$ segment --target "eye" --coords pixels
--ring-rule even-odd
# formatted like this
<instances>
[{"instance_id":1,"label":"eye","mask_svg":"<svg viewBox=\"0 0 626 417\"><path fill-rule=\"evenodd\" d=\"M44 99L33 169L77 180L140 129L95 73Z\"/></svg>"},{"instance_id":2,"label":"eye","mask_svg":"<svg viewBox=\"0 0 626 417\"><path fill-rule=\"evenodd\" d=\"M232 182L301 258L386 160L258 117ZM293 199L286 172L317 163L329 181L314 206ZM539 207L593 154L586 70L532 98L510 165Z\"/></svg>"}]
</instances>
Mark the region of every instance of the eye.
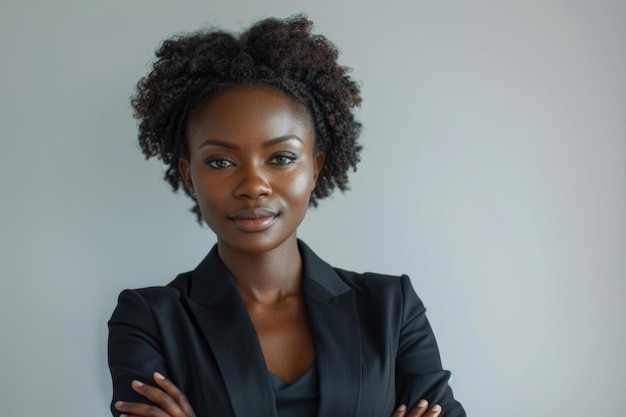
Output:
<instances>
[{"instance_id":1,"label":"eye","mask_svg":"<svg viewBox=\"0 0 626 417\"><path fill-rule=\"evenodd\" d=\"M273 156L270 160L270 163L278 165L287 165L292 164L297 160L297 156L296 155L292 153L285 152Z\"/></svg>"},{"instance_id":2,"label":"eye","mask_svg":"<svg viewBox=\"0 0 626 417\"><path fill-rule=\"evenodd\" d=\"M226 168L232 166L234 166L233 162L227 159L219 157L211 157L211 158L206 159L205 164L212 168L217 169L221 169Z\"/></svg>"}]
</instances>

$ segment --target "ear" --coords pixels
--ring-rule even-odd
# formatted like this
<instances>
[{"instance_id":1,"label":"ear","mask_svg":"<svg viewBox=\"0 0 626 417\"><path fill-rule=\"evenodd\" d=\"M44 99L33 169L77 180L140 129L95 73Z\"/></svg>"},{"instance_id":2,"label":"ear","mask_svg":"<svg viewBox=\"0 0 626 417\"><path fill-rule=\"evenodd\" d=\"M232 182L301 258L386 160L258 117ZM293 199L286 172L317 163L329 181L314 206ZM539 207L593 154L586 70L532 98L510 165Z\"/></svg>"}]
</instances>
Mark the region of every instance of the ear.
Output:
<instances>
[{"instance_id":1,"label":"ear","mask_svg":"<svg viewBox=\"0 0 626 417\"><path fill-rule=\"evenodd\" d=\"M190 161L183 157L178 159L178 169L183 180L185 186L190 193L194 193L194 189L193 184L191 178L190 165Z\"/></svg>"},{"instance_id":2,"label":"ear","mask_svg":"<svg viewBox=\"0 0 626 417\"><path fill-rule=\"evenodd\" d=\"M313 158L314 170L314 177L313 175L314 182L316 182L324 162L325 158L325 153L324 151L320 151L315 154Z\"/></svg>"}]
</instances>

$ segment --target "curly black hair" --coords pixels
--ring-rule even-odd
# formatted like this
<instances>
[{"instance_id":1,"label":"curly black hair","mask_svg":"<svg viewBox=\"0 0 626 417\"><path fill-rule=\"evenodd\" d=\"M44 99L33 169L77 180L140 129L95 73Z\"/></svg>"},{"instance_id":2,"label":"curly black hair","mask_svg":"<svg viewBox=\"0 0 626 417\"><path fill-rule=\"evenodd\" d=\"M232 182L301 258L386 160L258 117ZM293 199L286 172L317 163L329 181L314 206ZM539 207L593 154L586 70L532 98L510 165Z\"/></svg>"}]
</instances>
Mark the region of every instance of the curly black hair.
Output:
<instances>
[{"instance_id":1,"label":"curly black hair","mask_svg":"<svg viewBox=\"0 0 626 417\"><path fill-rule=\"evenodd\" d=\"M181 186L189 196L178 169L178 159L190 157L185 130L189 116L209 98L231 87L242 85L261 85L280 91L308 108L314 123L316 151L325 151L325 160L309 203L317 207L317 200L329 196L337 186L342 192L348 189L348 170L356 171L361 148L357 141L362 127L353 114L353 109L361 104L360 88L348 75L350 69L337 63L338 49L323 36L310 33L314 24L301 14L283 20L272 18L259 21L238 36L219 30L206 30L174 36L164 41L156 53L156 59L149 74L139 81L131 101L135 118L139 120L139 145L146 159L156 156L168 166L164 178L176 192ZM191 210L202 220L197 202Z\"/></svg>"}]
</instances>

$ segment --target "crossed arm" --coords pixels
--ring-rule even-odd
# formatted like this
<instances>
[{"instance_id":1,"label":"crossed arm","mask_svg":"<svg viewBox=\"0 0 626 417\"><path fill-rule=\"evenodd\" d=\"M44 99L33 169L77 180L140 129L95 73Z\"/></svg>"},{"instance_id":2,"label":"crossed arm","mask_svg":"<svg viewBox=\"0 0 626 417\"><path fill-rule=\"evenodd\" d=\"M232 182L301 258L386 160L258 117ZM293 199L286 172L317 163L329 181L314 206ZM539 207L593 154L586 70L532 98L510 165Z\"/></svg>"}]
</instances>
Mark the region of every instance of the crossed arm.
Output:
<instances>
[{"instance_id":1,"label":"crossed arm","mask_svg":"<svg viewBox=\"0 0 626 417\"><path fill-rule=\"evenodd\" d=\"M156 371L153 376L155 386L144 384L136 380L131 383L132 389L152 402L153 405L141 403L117 401L114 408L123 413L120 417L197 417L185 394L181 391L174 384ZM438 417L442 410L440 406L436 404L429 408L429 403L423 399L409 412L405 405L401 405L390 417Z\"/></svg>"},{"instance_id":2,"label":"crossed arm","mask_svg":"<svg viewBox=\"0 0 626 417\"><path fill-rule=\"evenodd\" d=\"M159 342L160 328L146 299L137 292L129 291L120 295L120 305L111 319L110 345L119 347L110 351L110 364L116 390L115 401L112 408L116 416L118 412L130 417L196 417L195 412L205 413L209 410L198 409L194 411L183 392L170 381L159 374L152 374L153 383L149 382L152 371L164 372L167 368ZM410 280L402 279L404 304L396 363L396 404L401 404L390 417L436 417L443 414L458 417L465 416L460 404L454 400L447 382L449 373L442 371L435 340L425 315L425 309L410 286ZM142 372L128 372L138 366L142 367ZM211 401L219 401L222 396L216 395ZM169 334L170 339L176 339L177 334ZM183 381L181 388L187 390ZM169 378L177 376L167 374ZM184 392L190 396L194 393Z\"/></svg>"}]
</instances>

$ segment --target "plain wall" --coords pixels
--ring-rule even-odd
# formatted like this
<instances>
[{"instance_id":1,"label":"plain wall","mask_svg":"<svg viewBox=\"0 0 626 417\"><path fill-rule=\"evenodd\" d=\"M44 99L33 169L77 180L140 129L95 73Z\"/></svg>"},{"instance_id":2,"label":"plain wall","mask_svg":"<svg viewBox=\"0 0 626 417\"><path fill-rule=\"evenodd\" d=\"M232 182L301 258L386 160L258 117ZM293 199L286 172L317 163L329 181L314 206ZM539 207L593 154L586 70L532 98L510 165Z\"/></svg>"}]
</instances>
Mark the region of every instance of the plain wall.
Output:
<instances>
[{"instance_id":1,"label":"plain wall","mask_svg":"<svg viewBox=\"0 0 626 417\"><path fill-rule=\"evenodd\" d=\"M192 202L169 191L159 161L145 162L135 144L136 125L130 114L129 97L137 80L146 73L156 45L169 34L211 24L237 31L260 17L307 12L320 33L327 35L342 51L341 60L362 84L364 102L358 116L364 125L362 162L352 180L352 190L322 202L301 227L300 236L328 262L347 269L409 274L428 310L446 368L453 372L453 390L471 416L554 416L622 415L626 367L626 264L626 3L621 0L571 1L284 1L47 1L12 1L0 4L0 190L0 264L3 272L0 299L0 416L107 416L111 390L106 360L107 322L121 289L166 284L178 273L194 268L215 241L209 229L198 227L188 209Z\"/></svg>"}]
</instances>

